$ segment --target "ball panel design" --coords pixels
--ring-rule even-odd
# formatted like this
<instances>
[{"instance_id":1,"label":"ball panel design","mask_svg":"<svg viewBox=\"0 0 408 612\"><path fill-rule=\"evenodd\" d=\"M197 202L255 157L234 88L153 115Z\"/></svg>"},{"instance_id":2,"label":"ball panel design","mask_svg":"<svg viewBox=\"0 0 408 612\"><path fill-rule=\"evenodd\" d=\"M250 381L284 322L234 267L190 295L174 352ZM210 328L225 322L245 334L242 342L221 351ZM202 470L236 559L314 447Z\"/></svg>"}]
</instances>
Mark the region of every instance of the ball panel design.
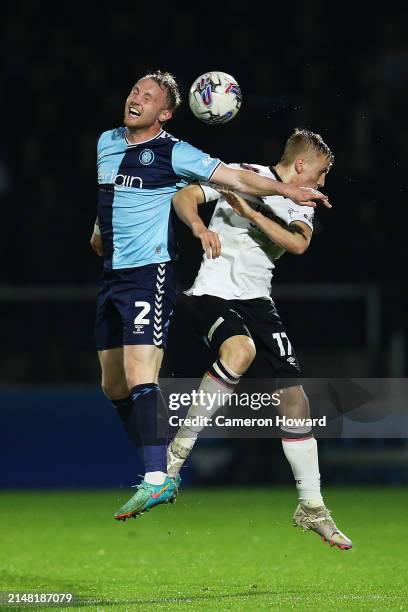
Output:
<instances>
[{"instance_id":1,"label":"ball panel design","mask_svg":"<svg viewBox=\"0 0 408 612\"><path fill-rule=\"evenodd\" d=\"M212 71L199 76L191 86L189 94L189 102L190 108L195 116L205 123L214 125L230 121L238 112L242 103L242 96L240 88L236 80L232 76L220 71Z\"/></svg>"}]
</instances>

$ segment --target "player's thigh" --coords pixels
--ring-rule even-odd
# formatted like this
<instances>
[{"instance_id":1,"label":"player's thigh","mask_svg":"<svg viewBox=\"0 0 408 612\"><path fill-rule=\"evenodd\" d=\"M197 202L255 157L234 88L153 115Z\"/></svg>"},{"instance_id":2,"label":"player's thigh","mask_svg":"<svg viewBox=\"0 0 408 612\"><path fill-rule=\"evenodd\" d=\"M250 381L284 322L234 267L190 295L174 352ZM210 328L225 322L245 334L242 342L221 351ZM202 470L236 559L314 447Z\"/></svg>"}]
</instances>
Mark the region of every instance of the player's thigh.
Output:
<instances>
[{"instance_id":1,"label":"player's thigh","mask_svg":"<svg viewBox=\"0 0 408 612\"><path fill-rule=\"evenodd\" d=\"M123 327L123 346L150 346L162 349L166 347L169 327L175 307L176 290L174 265L170 261L162 264L152 264L129 270L117 272L117 281L113 296L114 303L121 315ZM154 350L151 354L158 354Z\"/></svg>"},{"instance_id":2,"label":"player's thigh","mask_svg":"<svg viewBox=\"0 0 408 612\"><path fill-rule=\"evenodd\" d=\"M117 308L114 302L114 287L112 281L104 279L100 284L96 305L95 330L95 338L96 348L99 353L111 349L121 348L123 344L123 326L121 313Z\"/></svg>"},{"instance_id":3,"label":"player's thigh","mask_svg":"<svg viewBox=\"0 0 408 612\"><path fill-rule=\"evenodd\" d=\"M163 349L153 345L124 345L124 367L127 384L130 389L139 384L154 383L158 383L158 377L164 353Z\"/></svg>"},{"instance_id":4,"label":"player's thigh","mask_svg":"<svg viewBox=\"0 0 408 612\"><path fill-rule=\"evenodd\" d=\"M231 347L239 348L240 345L244 350L255 350L250 333L244 319L237 310L232 307L229 301L213 296L205 295L190 298L193 302L194 308L193 323L195 331L203 340L206 345L218 353L222 350L224 352Z\"/></svg>"},{"instance_id":5,"label":"player's thigh","mask_svg":"<svg viewBox=\"0 0 408 612\"><path fill-rule=\"evenodd\" d=\"M256 345L257 352L256 357L247 373L247 377L258 378L267 378L274 379L274 386L288 387L296 386L303 375L292 343L287 333L273 303L263 300L250 300L239 304L241 314L245 314L245 320Z\"/></svg>"},{"instance_id":6,"label":"player's thigh","mask_svg":"<svg viewBox=\"0 0 408 612\"><path fill-rule=\"evenodd\" d=\"M122 324L122 342L124 349L124 367L127 384L129 388L145 383L156 382L163 357L163 351L166 345L170 323L175 306L176 290L174 265L170 262L159 264L151 264L128 270L121 270L115 271L115 278L112 289L111 299L120 315Z\"/></svg>"},{"instance_id":7,"label":"player's thigh","mask_svg":"<svg viewBox=\"0 0 408 612\"><path fill-rule=\"evenodd\" d=\"M104 393L111 399L120 399L126 397L128 394L128 388L125 375L124 364L124 354L122 346L117 348L109 349L98 351L98 356L101 368L102 378L101 382Z\"/></svg>"}]
</instances>

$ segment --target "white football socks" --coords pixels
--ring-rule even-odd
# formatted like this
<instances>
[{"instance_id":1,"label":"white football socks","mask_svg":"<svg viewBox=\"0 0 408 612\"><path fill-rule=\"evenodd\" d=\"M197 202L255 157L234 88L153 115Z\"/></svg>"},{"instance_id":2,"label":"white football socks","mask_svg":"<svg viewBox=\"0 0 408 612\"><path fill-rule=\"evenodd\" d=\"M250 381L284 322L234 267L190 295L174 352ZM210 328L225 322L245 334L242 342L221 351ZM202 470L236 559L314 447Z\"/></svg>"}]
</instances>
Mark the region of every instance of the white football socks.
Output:
<instances>
[{"instance_id":1,"label":"white football socks","mask_svg":"<svg viewBox=\"0 0 408 612\"><path fill-rule=\"evenodd\" d=\"M318 458L317 442L314 437L309 437L311 438L291 440L287 438L282 440L283 451L292 469L298 492L300 503L307 507L312 508L324 505L320 487L320 478Z\"/></svg>"},{"instance_id":2,"label":"white football socks","mask_svg":"<svg viewBox=\"0 0 408 612\"><path fill-rule=\"evenodd\" d=\"M202 417L196 420L201 421L205 417L211 418L222 406L226 404L230 396L234 393L234 389L240 379L240 375L235 373L219 359L218 359L204 376L199 387L198 392L202 391L204 394L197 393L197 402L192 403L187 414L186 418L191 419L195 417ZM178 473L192 449L199 435L206 425L198 424L190 426L183 425L178 432L170 445L168 453L168 472L169 476L174 477ZM201 395L205 400L200 402ZM205 399L210 398L211 402Z\"/></svg>"},{"instance_id":3,"label":"white football socks","mask_svg":"<svg viewBox=\"0 0 408 612\"><path fill-rule=\"evenodd\" d=\"M166 478L167 474L161 471L154 471L152 472L146 472L144 477L144 481L150 484L155 485L160 485L164 483Z\"/></svg>"}]
</instances>

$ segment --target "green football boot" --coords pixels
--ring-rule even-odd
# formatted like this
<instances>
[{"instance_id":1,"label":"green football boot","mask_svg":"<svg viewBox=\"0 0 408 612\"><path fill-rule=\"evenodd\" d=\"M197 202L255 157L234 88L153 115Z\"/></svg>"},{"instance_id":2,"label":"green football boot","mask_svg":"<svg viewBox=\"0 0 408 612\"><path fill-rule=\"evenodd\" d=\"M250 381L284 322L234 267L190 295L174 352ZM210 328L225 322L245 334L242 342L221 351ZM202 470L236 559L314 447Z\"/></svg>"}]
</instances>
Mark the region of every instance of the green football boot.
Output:
<instances>
[{"instance_id":1,"label":"green football boot","mask_svg":"<svg viewBox=\"0 0 408 612\"><path fill-rule=\"evenodd\" d=\"M136 486L137 491L114 515L115 519L124 521L129 518L135 517L148 511L153 507L160 504L175 503L181 478L175 480L167 476L163 484L159 485L155 485L148 483L143 480L140 485Z\"/></svg>"}]
</instances>

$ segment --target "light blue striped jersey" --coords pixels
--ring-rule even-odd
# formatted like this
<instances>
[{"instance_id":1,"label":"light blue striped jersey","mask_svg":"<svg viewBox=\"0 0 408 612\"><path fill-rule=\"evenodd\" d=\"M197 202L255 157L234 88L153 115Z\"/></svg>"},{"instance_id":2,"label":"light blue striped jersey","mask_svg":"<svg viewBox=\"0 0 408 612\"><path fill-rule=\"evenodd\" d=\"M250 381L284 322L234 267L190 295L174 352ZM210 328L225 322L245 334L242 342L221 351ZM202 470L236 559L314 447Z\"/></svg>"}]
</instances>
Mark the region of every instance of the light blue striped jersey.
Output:
<instances>
[{"instance_id":1,"label":"light blue striped jersey","mask_svg":"<svg viewBox=\"0 0 408 612\"><path fill-rule=\"evenodd\" d=\"M171 200L176 191L191 181L199 180L208 181L221 162L189 144L175 138L163 130L153 139L137 144L128 144L125 127L121 127L103 133L99 139L97 149L97 160L99 189L98 206L98 216L105 254L104 265L105 270L130 268L168 261L175 257L175 246L173 226L171 219Z\"/></svg>"}]
</instances>

